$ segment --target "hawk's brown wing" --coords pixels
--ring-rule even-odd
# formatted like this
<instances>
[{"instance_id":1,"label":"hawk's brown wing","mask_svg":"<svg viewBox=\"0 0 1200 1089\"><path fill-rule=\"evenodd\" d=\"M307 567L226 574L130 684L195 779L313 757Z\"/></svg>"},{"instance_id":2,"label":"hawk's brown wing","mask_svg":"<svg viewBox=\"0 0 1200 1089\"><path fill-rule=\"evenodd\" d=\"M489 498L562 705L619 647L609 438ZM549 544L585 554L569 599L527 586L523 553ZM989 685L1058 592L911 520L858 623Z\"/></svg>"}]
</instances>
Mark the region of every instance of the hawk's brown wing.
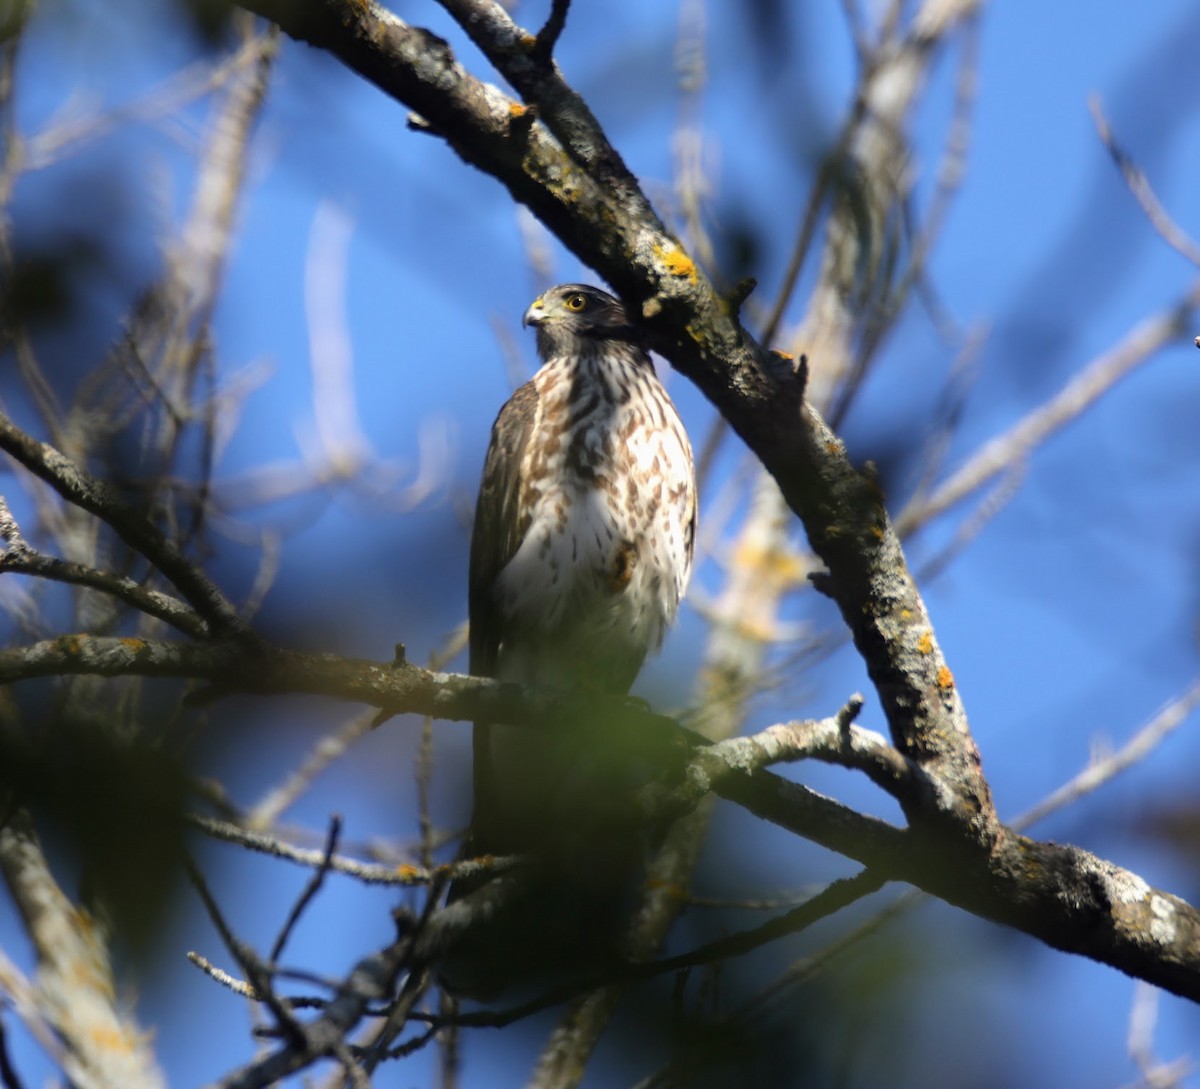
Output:
<instances>
[{"instance_id":1,"label":"hawk's brown wing","mask_svg":"<svg viewBox=\"0 0 1200 1089\"><path fill-rule=\"evenodd\" d=\"M520 509L521 465L534 427L538 398L533 382L521 386L503 406L493 426L474 517L469 568L469 672L475 676L495 676L499 647L504 637L503 622L496 604L494 589L497 578L519 548L531 522L531 512ZM473 851L489 850L489 834L494 824L492 761L488 723L477 722L473 733L474 809L472 820Z\"/></svg>"},{"instance_id":2,"label":"hawk's brown wing","mask_svg":"<svg viewBox=\"0 0 1200 1089\"><path fill-rule=\"evenodd\" d=\"M469 673L478 676L494 676L503 631L494 596L495 581L518 549L530 525L530 512L520 510L521 466L534 425L538 398L536 389L531 381L520 387L501 409L493 426L474 516L469 569Z\"/></svg>"}]
</instances>

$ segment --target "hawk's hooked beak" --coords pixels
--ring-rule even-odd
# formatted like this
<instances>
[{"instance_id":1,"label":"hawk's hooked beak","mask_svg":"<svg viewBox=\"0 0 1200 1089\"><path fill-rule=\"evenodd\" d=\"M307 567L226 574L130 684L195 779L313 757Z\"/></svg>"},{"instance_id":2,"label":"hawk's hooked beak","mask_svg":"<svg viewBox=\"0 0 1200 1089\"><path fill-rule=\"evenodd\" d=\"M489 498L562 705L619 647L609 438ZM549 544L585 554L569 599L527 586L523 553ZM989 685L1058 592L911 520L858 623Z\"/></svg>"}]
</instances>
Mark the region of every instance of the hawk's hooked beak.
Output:
<instances>
[{"instance_id":1,"label":"hawk's hooked beak","mask_svg":"<svg viewBox=\"0 0 1200 1089\"><path fill-rule=\"evenodd\" d=\"M541 296L534 300L525 312L523 316L523 326L536 326L541 324L545 319L546 315L544 303L544 297Z\"/></svg>"}]
</instances>

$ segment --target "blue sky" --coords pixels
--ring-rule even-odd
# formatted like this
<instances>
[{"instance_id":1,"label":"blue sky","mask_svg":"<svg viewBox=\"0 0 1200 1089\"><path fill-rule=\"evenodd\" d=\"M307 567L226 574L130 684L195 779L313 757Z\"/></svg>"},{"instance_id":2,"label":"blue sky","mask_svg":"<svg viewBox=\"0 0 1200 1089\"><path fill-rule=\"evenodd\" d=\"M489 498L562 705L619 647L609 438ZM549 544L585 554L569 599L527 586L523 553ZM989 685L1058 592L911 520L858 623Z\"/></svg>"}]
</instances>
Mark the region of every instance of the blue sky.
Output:
<instances>
[{"instance_id":1,"label":"blue sky","mask_svg":"<svg viewBox=\"0 0 1200 1089\"><path fill-rule=\"evenodd\" d=\"M416 465L424 426L449 442L444 489L410 513L347 494L285 505L267 517L286 532L279 577L260 618L265 629L290 642L385 659L398 639L422 661L465 614L466 521L491 420L511 386L495 327L512 339L527 375L534 353L519 316L543 284L528 268L518 217L501 186L461 164L435 139L406 130L405 110L313 50L286 41L259 131L215 335L224 375L265 366L271 375L248 400L218 468L224 478L297 453L314 426L303 276L319 208L349 229L345 301L361 429L381 458ZM1117 135L1183 228L1199 237L1200 87L1194 72L1200 13L1184 0L1147 5L1007 2L985 10L968 168L930 272L941 306L962 326L989 329L949 466L1013 423L1144 318L1179 298L1197 273L1155 236L1108 160L1087 112L1088 95L1099 94ZM1002 814L1016 815L1080 770L1098 738L1119 743L1196 674L1200 354L1183 338L1031 457L1021 490L968 552L925 590L940 641L954 670ZM847 1035L849 1049L900 1048L890 1085L1124 1085L1136 1076L1124 1046L1133 982L936 904L871 950L881 961L907 950L920 964L913 1002ZM838 3L795 5L765 52L736 4L712 4L708 13L709 78L701 113L714 187L710 211L718 235L745 226L758 236L759 301L777 289L815 160L838 127L855 74ZM23 180L14 214L29 243L111 217L122 277L85 280L88 312L112 336L126 285L153 273L154 242L185 209L191 180L189 145L207 107L188 110L184 122L131 125L62 166ZM556 56L652 196L670 193L670 140L679 105L672 67L678 5L576 0ZM173 18L124 5L121 19L102 19L86 5L45 7L23 58L20 123L39 128L77 85L110 105L138 96L194 56L195 43ZM140 1011L174 1085L199 1084L250 1057L245 1009L184 963L179 950L196 947L223 962L216 937L192 906L181 906L162 936L163 957L141 983ZM1200 741L1189 723L1139 768L1035 830L1040 836L1079 843L1194 901L1200 894L1194 871L1137 832L1153 808L1194 798ZM411 771L417 723L398 719L324 776L286 819L318 829L335 809L355 842L410 834L414 810ZM922 438L954 351L915 308L895 333L843 431L857 459ZM246 804L283 776L339 712L291 702L233 706L208 757ZM297 934L293 961L333 975L388 937L391 894L333 881ZM837 861L723 810L714 832L713 860L737 853L736 880L747 893L799 887L846 871ZM267 945L306 875L220 846L200 847L224 907L246 940ZM830 711L866 682L858 659L845 650L757 705L751 725ZM539 1038L518 1034L470 1037L463 1085L517 1084L530 1067ZM957 57L939 63L913 131L921 196L941 154ZM685 700L705 628L691 612L641 684L657 700ZM1200 1011L1164 995L1155 1042L1163 1058L1200 1051ZM442 727L437 802L451 824L467 751L466 726ZM857 806L893 816L891 804L854 776L806 765L790 773ZM471 71L492 77L435 4L408 2L397 13L447 36ZM226 587L243 594L257 563L252 548L222 541L213 565ZM674 375L670 387L697 444L713 415L694 389ZM914 569L952 534L969 505L931 528L909 548ZM548 236L554 280L596 279ZM425 1058L379 1075L380 1086L429 1083ZM618 1056L602 1055L587 1085L627 1084ZM75 341L47 333L41 347L52 371ZM791 615L829 622L829 608L806 594ZM0 945L14 957L22 947L10 917L0 911ZM18 1036L15 1060L36 1084L33 1050ZM520 3L515 17L536 27L548 4ZM717 480L735 470L743 454L730 445ZM696 584L716 588L720 572L710 564ZM745 966L749 972L779 963L777 951ZM1 373L0 393L23 407ZM871 706L863 723L883 727Z\"/></svg>"}]
</instances>

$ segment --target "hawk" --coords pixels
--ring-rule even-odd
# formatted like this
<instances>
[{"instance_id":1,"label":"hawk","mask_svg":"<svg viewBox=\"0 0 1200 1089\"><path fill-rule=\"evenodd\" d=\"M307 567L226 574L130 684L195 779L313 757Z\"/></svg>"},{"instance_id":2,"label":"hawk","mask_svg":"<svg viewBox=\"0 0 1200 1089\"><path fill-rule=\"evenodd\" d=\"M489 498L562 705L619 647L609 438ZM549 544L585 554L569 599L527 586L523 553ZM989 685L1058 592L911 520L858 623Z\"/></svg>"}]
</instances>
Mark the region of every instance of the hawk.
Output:
<instances>
[{"instance_id":1,"label":"hawk","mask_svg":"<svg viewBox=\"0 0 1200 1089\"><path fill-rule=\"evenodd\" d=\"M474 520L469 571L470 673L493 678L625 695L649 651L658 649L686 591L693 559L697 504L692 448L678 414L659 379L640 334L617 299L596 287L572 283L554 287L535 300L524 314L524 324L535 328L541 368L502 407L492 429ZM475 726L475 814L472 821L473 849L495 851L526 847L520 840L543 821L561 816L554 799L570 798L572 771L561 741L481 722Z\"/></svg>"}]
</instances>

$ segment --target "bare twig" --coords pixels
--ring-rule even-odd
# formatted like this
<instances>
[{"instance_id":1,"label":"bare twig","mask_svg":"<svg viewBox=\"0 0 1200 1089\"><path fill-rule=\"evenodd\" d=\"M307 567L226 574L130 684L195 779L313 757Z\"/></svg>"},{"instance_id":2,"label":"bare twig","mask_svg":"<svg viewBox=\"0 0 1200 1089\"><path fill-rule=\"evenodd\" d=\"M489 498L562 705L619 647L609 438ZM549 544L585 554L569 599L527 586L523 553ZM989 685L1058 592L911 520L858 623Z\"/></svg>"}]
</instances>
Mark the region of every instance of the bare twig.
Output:
<instances>
[{"instance_id":1,"label":"bare twig","mask_svg":"<svg viewBox=\"0 0 1200 1089\"><path fill-rule=\"evenodd\" d=\"M407 1057L417 1052L434 1040L442 1029L436 1025L431 1027L404 1043L391 1048L384 1054L383 1058L388 1061Z\"/></svg>"},{"instance_id":2,"label":"bare twig","mask_svg":"<svg viewBox=\"0 0 1200 1089\"><path fill-rule=\"evenodd\" d=\"M110 594L146 614L165 621L184 633L200 638L207 634L208 626L195 612L170 595L144 587L131 578L97 570L84 565L44 555L30 546L21 535L4 498L0 495L0 535L6 544L0 555L0 573L7 572L87 587Z\"/></svg>"},{"instance_id":3,"label":"bare twig","mask_svg":"<svg viewBox=\"0 0 1200 1089\"><path fill-rule=\"evenodd\" d=\"M23 1085L9 1054L6 1031L2 1020L0 1020L0 1083L7 1089L24 1089Z\"/></svg>"},{"instance_id":4,"label":"bare twig","mask_svg":"<svg viewBox=\"0 0 1200 1089\"><path fill-rule=\"evenodd\" d=\"M212 581L156 526L118 495L110 485L94 477L47 443L39 443L15 426L7 416L0 414L0 447L32 473L49 484L70 504L98 517L110 525L125 542L156 566L175 586L217 633L242 634L245 628L232 605Z\"/></svg>"},{"instance_id":5,"label":"bare twig","mask_svg":"<svg viewBox=\"0 0 1200 1089\"><path fill-rule=\"evenodd\" d=\"M1200 304L1200 281L1175 304L1140 322L1117 344L1097 357L1069 381L1057 395L1028 414L1005 433L984 444L971 458L928 496L911 503L896 517L896 531L905 536L952 507L989 481L1027 458L1031 452L1049 437L1074 420L1125 377L1152 358L1158 350L1182 336Z\"/></svg>"},{"instance_id":6,"label":"bare twig","mask_svg":"<svg viewBox=\"0 0 1200 1089\"><path fill-rule=\"evenodd\" d=\"M531 51L534 57L544 63L550 60L555 46L564 29L571 0L552 0L551 12L546 22L537 35Z\"/></svg>"},{"instance_id":7,"label":"bare twig","mask_svg":"<svg viewBox=\"0 0 1200 1089\"><path fill-rule=\"evenodd\" d=\"M133 123L150 123L176 113L191 103L223 87L234 77L259 58L261 41L242 42L236 51L215 66L208 62L201 62L185 68L134 101L106 110L81 111L72 116L53 118L42 131L29 137L24 164L29 171L43 169L60 161L65 155L79 151L87 144L102 138L121 125Z\"/></svg>"},{"instance_id":8,"label":"bare twig","mask_svg":"<svg viewBox=\"0 0 1200 1089\"><path fill-rule=\"evenodd\" d=\"M702 267L712 269L715 264L715 252L704 221L705 202L710 194L709 172L705 162L705 137L701 115L702 94L706 81L705 0L686 0L680 5L678 34L675 52L675 62L680 93L679 119L672 137L672 163L675 193L683 223L683 236Z\"/></svg>"},{"instance_id":9,"label":"bare twig","mask_svg":"<svg viewBox=\"0 0 1200 1089\"><path fill-rule=\"evenodd\" d=\"M850 725L862 706L862 697L855 695L835 716L819 721L792 722L769 727L751 736L728 738L698 750L689 764L684 783L663 795L657 787L645 791L642 804L650 811L673 808L718 789L727 776L750 774L775 764L806 759L816 759L860 770L903 803L912 803L912 794L935 788L917 764L905 757L880 734Z\"/></svg>"},{"instance_id":10,"label":"bare twig","mask_svg":"<svg viewBox=\"0 0 1200 1089\"><path fill-rule=\"evenodd\" d=\"M261 997L258 991L249 983L233 976L216 966L202 955L190 950L186 955L189 962L215 981L239 996L254 1001L259 1001ZM323 1008L326 1002L322 999L291 996L288 1001L292 1008Z\"/></svg>"},{"instance_id":11,"label":"bare twig","mask_svg":"<svg viewBox=\"0 0 1200 1089\"><path fill-rule=\"evenodd\" d=\"M765 924L712 942L685 953L652 961L627 963L604 979L562 984L511 1008L458 1015L457 1022L460 1026L503 1027L564 1002L583 990L612 987L615 983L628 983L718 962L742 955L787 935L797 933L877 890L885 880L867 869L852 877L836 880L796 908ZM541 1089L560 1080L554 1064L547 1062L548 1054L528 1085ZM439 1019L425 1013L420 1019L435 1022Z\"/></svg>"},{"instance_id":12,"label":"bare twig","mask_svg":"<svg viewBox=\"0 0 1200 1089\"><path fill-rule=\"evenodd\" d=\"M1200 269L1200 248L1172 219L1155 194L1144 172L1118 144L1102 108L1098 94L1089 96L1089 106L1098 134L1130 190L1155 230L1167 244L1195 266Z\"/></svg>"},{"instance_id":13,"label":"bare twig","mask_svg":"<svg viewBox=\"0 0 1200 1089\"><path fill-rule=\"evenodd\" d=\"M293 1045L300 1046L304 1041L303 1028L293 1015L290 1002L276 993L273 983L274 965L265 964L251 948L236 937L225 918L198 867L192 859L185 857L185 869L223 943L242 969L257 1000L269 1009L279 1030Z\"/></svg>"},{"instance_id":14,"label":"bare twig","mask_svg":"<svg viewBox=\"0 0 1200 1089\"><path fill-rule=\"evenodd\" d=\"M968 515L957 526L951 539L933 555L920 564L918 577L922 583L934 578L947 568L954 558L963 552L1018 493L1025 478L1027 465L1022 461L1014 463Z\"/></svg>"},{"instance_id":15,"label":"bare twig","mask_svg":"<svg viewBox=\"0 0 1200 1089\"><path fill-rule=\"evenodd\" d=\"M373 455L359 423L353 385L353 354L345 311L347 255L354 224L349 216L328 202L322 202L314 216L305 264L305 309L309 335L317 448L313 461L327 466L332 473L351 477Z\"/></svg>"},{"instance_id":16,"label":"bare twig","mask_svg":"<svg viewBox=\"0 0 1200 1089\"><path fill-rule=\"evenodd\" d=\"M429 959L425 951L425 937L436 914L448 881L443 873L430 887L420 916L408 929L411 934L412 949L404 966L408 973L403 985L386 1018L364 1050L363 1069L369 1074L387 1057L392 1044L400 1035L414 1011L417 1003L429 988L433 980Z\"/></svg>"},{"instance_id":17,"label":"bare twig","mask_svg":"<svg viewBox=\"0 0 1200 1089\"><path fill-rule=\"evenodd\" d=\"M319 891L332 867L332 861L336 851L341 829L341 817L335 814L331 817L321 863L298 897L271 949L268 959L271 964L277 964L290 936L304 911Z\"/></svg>"},{"instance_id":18,"label":"bare twig","mask_svg":"<svg viewBox=\"0 0 1200 1089\"><path fill-rule=\"evenodd\" d=\"M635 978L644 978L712 963L742 955L785 936L799 932L879 889L886 879L868 869L852 877L834 881L802 904L760 926L716 940L688 952L642 965L631 966L628 970Z\"/></svg>"},{"instance_id":19,"label":"bare twig","mask_svg":"<svg viewBox=\"0 0 1200 1089\"><path fill-rule=\"evenodd\" d=\"M1167 737L1186 721L1200 704L1200 680L1183 693L1166 704L1119 749L1097 760L1034 806L1013 820L1012 827L1024 830L1048 816L1098 789L1129 768L1142 760L1161 744Z\"/></svg>"},{"instance_id":20,"label":"bare twig","mask_svg":"<svg viewBox=\"0 0 1200 1089\"><path fill-rule=\"evenodd\" d=\"M302 1040L296 1045L288 1043L232 1073L217 1084L224 1089L262 1089L301 1069L345 1043L348 1034L372 1006L385 1002L392 997L396 981L410 953L411 941L402 936L383 949L359 961L326 1005L320 1017L302 1026Z\"/></svg>"},{"instance_id":21,"label":"bare twig","mask_svg":"<svg viewBox=\"0 0 1200 1089\"><path fill-rule=\"evenodd\" d=\"M335 854L328 858L327 868L367 884L403 887L412 887L431 884L437 875L444 870L454 880L504 873L520 862L515 856L491 856L486 860L463 860L446 867L432 869L413 865L396 866L364 862ZM326 854L322 851L300 848L286 842L276 836L206 817L194 816L188 818L190 824L214 838L310 868L318 869L326 866Z\"/></svg>"},{"instance_id":22,"label":"bare twig","mask_svg":"<svg viewBox=\"0 0 1200 1089\"><path fill-rule=\"evenodd\" d=\"M296 770L281 783L267 792L247 813L245 823L249 828L264 829L272 827L279 818L312 784L323 771L347 752L355 742L374 728L375 711L368 710L356 714L338 727L318 740L307 757Z\"/></svg>"},{"instance_id":23,"label":"bare twig","mask_svg":"<svg viewBox=\"0 0 1200 1089\"><path fill-rule=\"evenodd\" d=\"M1146 984L1138 981L1135 986L1130 1012L1127 1042L1129 1053L1141 1075L1140 1081L1131 1089L1180 1089L1195 1069L1195 1063L1186 1055L1172 1062L1162 1062L1156 1058L1153 1039L1158 1014L1158 991Z\"/></svg>"}]
</instances>

